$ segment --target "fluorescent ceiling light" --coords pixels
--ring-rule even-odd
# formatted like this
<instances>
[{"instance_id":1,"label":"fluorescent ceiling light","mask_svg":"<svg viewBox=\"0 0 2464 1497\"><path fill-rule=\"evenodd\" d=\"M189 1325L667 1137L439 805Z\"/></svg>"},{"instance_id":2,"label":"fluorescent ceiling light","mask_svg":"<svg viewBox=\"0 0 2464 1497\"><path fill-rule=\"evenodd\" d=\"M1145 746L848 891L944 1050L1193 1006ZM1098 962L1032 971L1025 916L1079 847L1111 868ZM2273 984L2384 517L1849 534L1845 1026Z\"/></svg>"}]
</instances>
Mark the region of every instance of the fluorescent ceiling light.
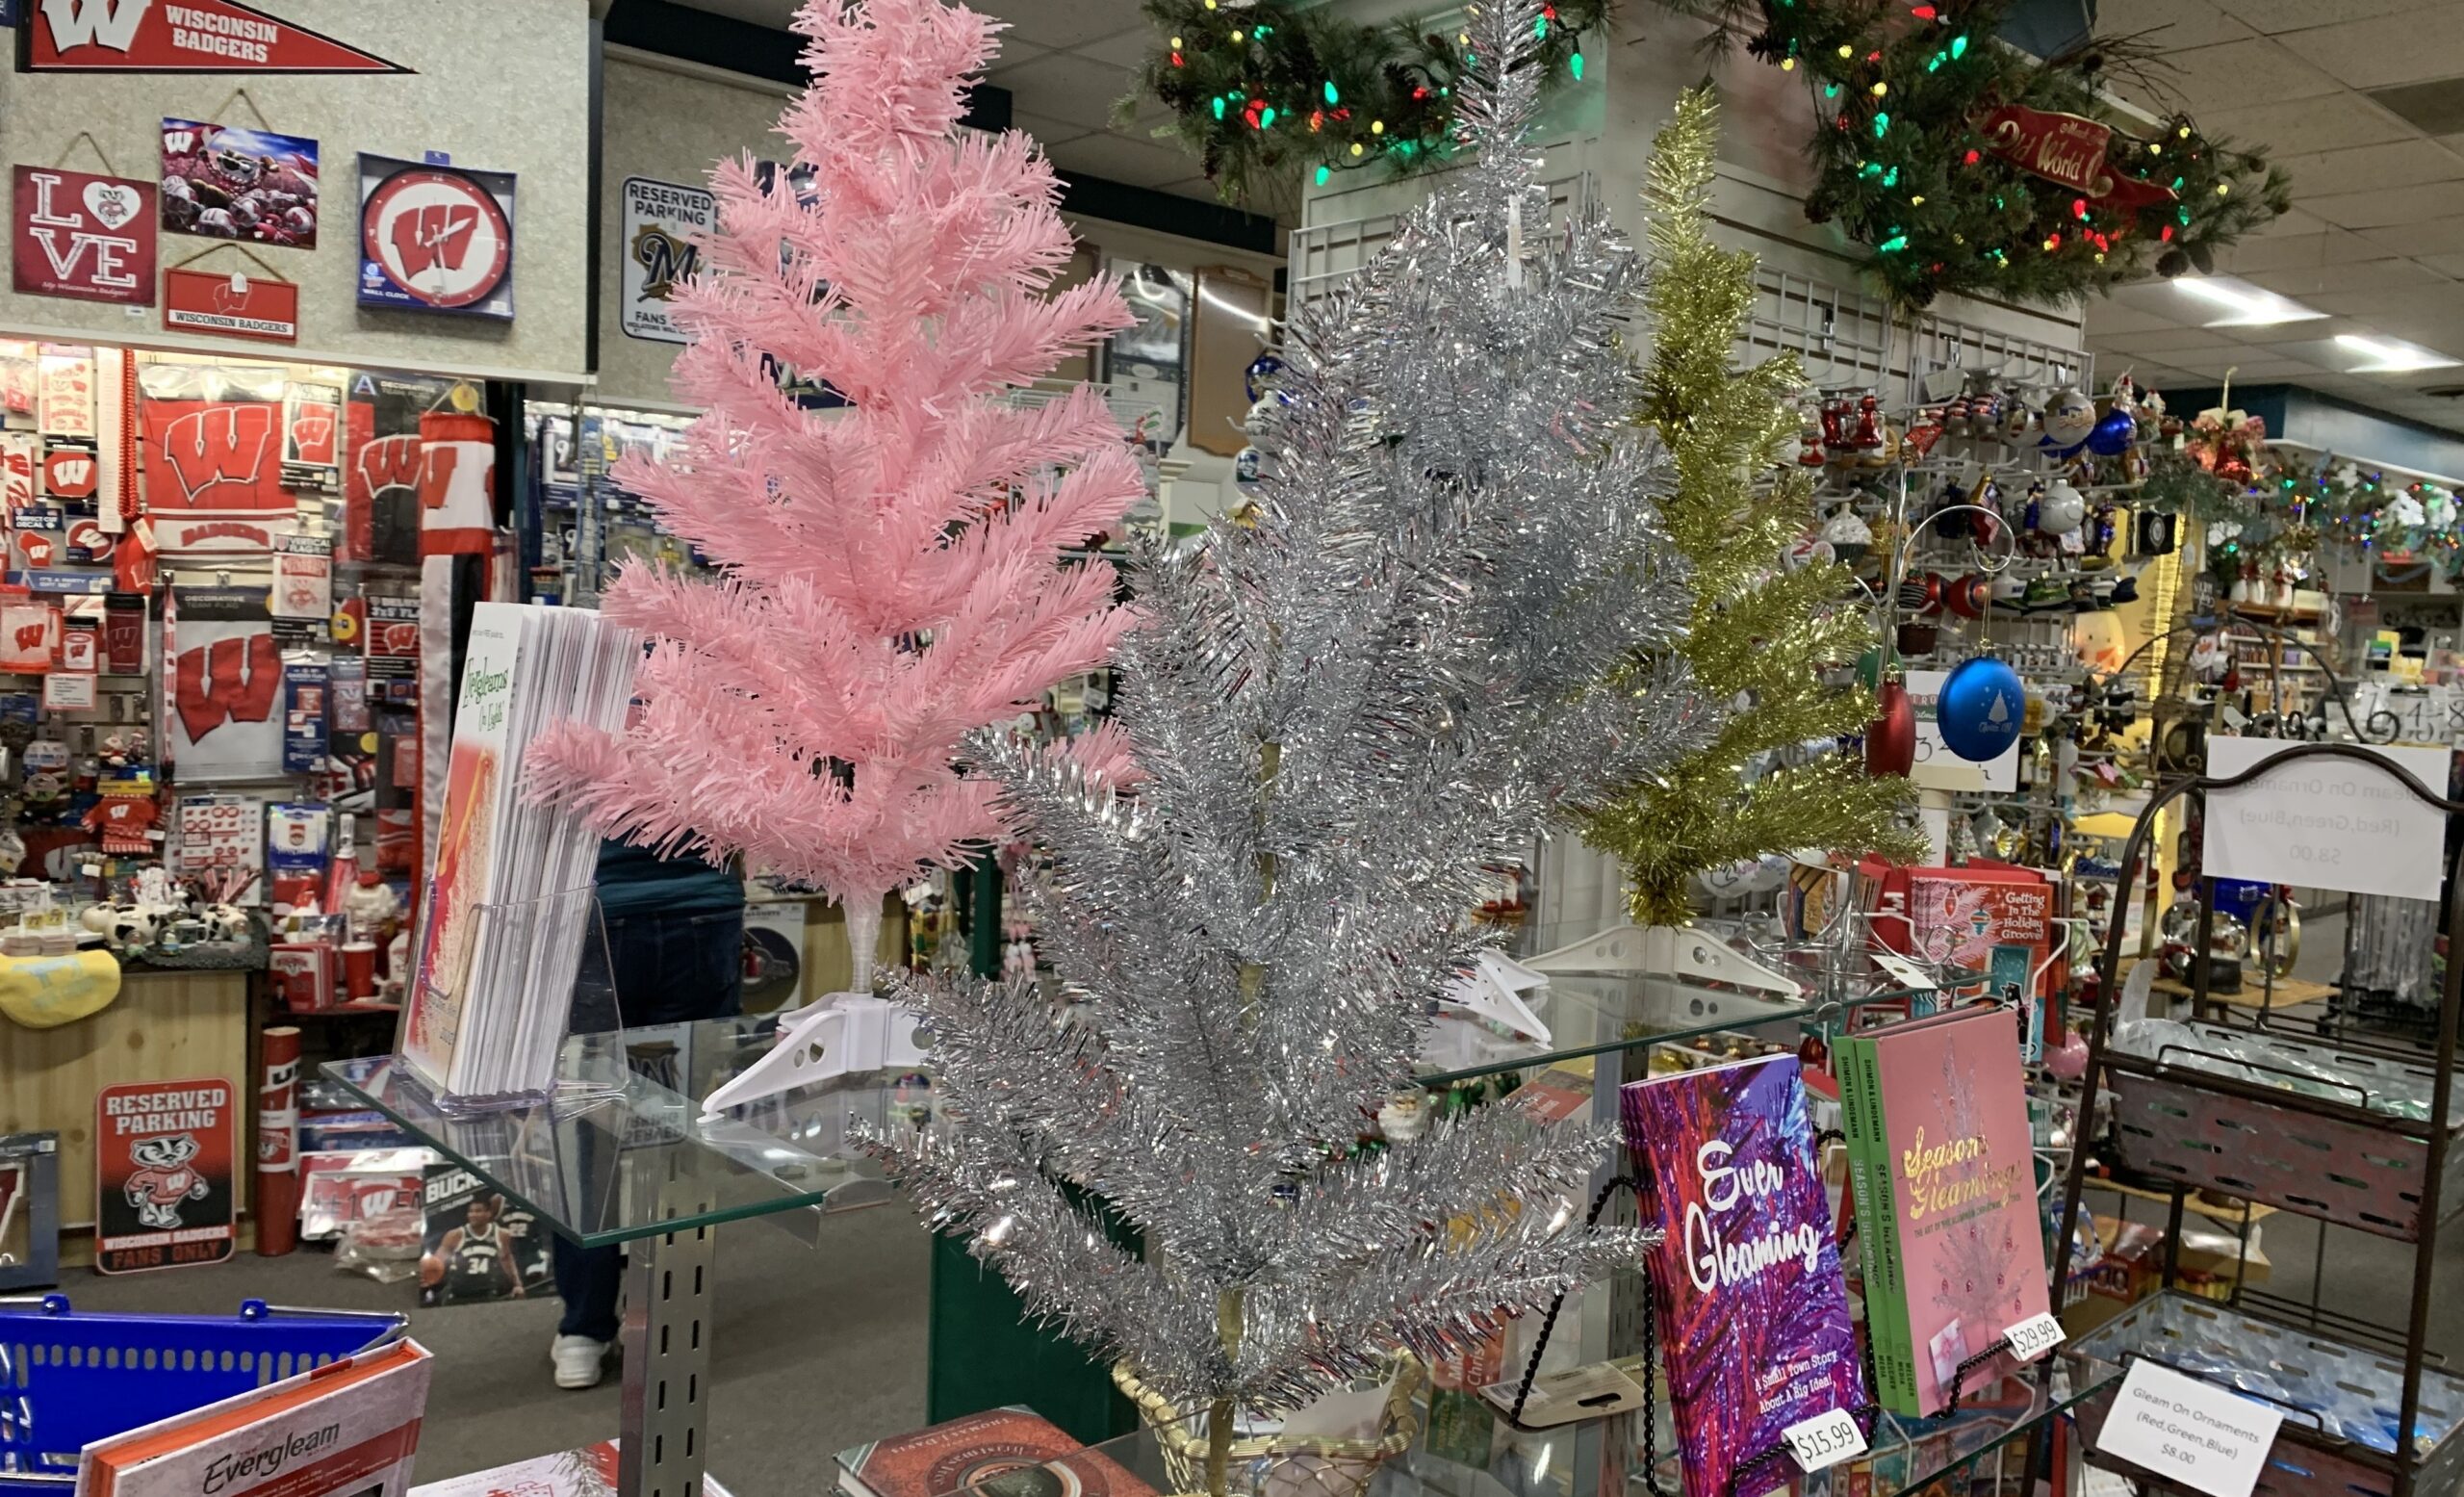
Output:
<instances>
[{"instance_id":1,"label":"fluorescent ceiling light","mask_svg":"<svg viewBox=\"0 0 2464 1497\"><path fill-rule=\"evenodd\" d=\"M2372 361L2354 367L2350 373L2401 373L2456 366L2464 361L2400 340L2344 334L2333 339L2338 346L2365 355Z\"/></svg>"},{"instance_id":2,"label":"fluorescent ceiling light","mask_svg":"<svg viewBox=\"0 0 2464 1497\"><path fill-rule=\"evenodd\" d=\"M2310 308L2247 282L2225 276L2174 277L2170 284L2228 314L2201 324L2208 327L2255 326L2320 319L2329 315Z\"/></svg>"}]
</instances>

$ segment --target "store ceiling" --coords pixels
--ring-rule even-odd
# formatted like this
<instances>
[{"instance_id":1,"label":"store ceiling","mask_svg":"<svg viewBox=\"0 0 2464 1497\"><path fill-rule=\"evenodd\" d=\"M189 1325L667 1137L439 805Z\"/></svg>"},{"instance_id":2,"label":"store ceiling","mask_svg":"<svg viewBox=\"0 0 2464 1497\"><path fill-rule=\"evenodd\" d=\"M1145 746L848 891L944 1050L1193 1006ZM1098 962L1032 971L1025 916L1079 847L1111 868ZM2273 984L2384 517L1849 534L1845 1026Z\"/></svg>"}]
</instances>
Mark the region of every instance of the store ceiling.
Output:
<instances>
[{"instance_id":1,"label":"store ceiling","mask_svg":"<svg viewBox=\"0 0 2464 1497\"><path fill-rule=\"evenodd\" d=\"M1154 33L1134 0L970 0L970 7L1010 23L988 79L1013 94L1013 123L1040 141L1054 164L1065 170L1211 201L1217 196L1193 157L1174 142L1155 140L1150 131L1167 116L1162 107L1148 100L1136 123L1124 129L1112 125L1114 104L1131 91L1131 77ZM798 7L798 0L683 0L695 8L783 30Z\"/></svg>"},{"instance_id":2,"label":"store ceiling","mask_svg":"<svg viewBox=\"0 0 2464 1497\"><path fill-rule=\"evenodd\" d=\"M2143 385L2212 385L2232 367L2237 384L2293 383L2464 433L2464 401L2421 394L2426 387L2464 387L2464 365L2401 373L2354 373L2383 357L2337 339L2400 340L2464 361L2464 4L2434 0L2124 0L2102 9L2107 31L2151 31L2148 39L2176 66L2175 96L2141 98L2152 111L2186 106L2208 131L2267 147L2292 173L2296 210L2219 260L2218 271L2324 316L2260 325L2210 325L2239 316L2229 301L2161 281L2133 286L2091 306L2086 325L2102 378L2131 367Z\"/></svg>"}]
</instances>

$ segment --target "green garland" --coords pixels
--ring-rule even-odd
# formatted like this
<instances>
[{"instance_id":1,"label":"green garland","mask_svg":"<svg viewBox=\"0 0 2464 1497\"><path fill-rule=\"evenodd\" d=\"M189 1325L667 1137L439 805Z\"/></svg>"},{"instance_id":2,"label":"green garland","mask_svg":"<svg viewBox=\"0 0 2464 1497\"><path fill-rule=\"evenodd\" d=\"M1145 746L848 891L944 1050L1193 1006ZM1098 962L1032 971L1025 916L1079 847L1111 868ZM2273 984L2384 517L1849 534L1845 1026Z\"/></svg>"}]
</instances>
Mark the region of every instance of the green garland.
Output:
<instances>
[{"instance_id":1,"label":"green garland","mask_svg":"<svg viewBox=\"0 0 2464 1497\"><path fill-rule=\"evenodd\" d=\"M1141 70L1141 90L1170 108L1174 120L1159 133L1177 136L1201 158L1204 171L1226 200L1257 199L1306 171L1322 186L1336 172L1366 168L1399 172L1420 169L1451 155L1451 91L1465 61L1468 39L1450 26L1442 36L1405 21L1377 28L1344 19L1333 5L1304 8L1288 0L1143 0L1143 11L1157 27L1157 45ZM1581 39L1603 27L1610 0L1557 0L1544 9L1536 62L1558 87L1580 78L1584 65Z\"/></svg>"},{"instance_id":2,"label":"green garland","mask_svg":"<svg viewBox=\"0 0 2464 1497\"><path fill-rule=\"evenodd\" d=\"M2069 302L2133 278L2211 269L2215 253L2290 208L2289 181L2264 155L2204 137L2187 116L2176 116L2151 140L2115 129L2104 165L2125 184L2169 191L2170 199L2113 209L1995 156L1982 121L2003 103L2116 122L2098 95L2111 65L2135 65L2136 46L2112 41L2044 63L1994 41L2014 0L1707 0L1724 40L1741 39L1754 56L1806 77L1824 125L1807 147L1818 176L1806 207L1813 221L1833 221L1869 249L1865 265L1902 308L1921 309L1944 292L2038 305Z\"/></svg>"}]
</instances>

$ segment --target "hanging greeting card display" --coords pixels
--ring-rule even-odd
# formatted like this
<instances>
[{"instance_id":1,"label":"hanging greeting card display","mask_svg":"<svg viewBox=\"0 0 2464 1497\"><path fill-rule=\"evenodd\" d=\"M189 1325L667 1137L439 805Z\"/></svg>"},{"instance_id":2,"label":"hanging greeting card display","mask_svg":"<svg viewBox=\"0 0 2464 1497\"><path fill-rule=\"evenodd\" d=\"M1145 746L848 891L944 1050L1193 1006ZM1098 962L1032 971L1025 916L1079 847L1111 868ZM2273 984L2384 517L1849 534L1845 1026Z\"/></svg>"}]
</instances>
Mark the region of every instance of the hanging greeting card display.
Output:
<instances>
[{"instance_id":1,"label":"hanging greeting card display","mask_svg":"<svg viewBox=\"0 0 2464 1497\"><path fill-rule=\"evenodd\" d=\"M359 303L363 306L511 319L514 314L512 272L515 188L514 173L474 170L362 153L359 158L361 192Z\"/></svg>"},{"instance_id":2,"label":"hanging greeting card display","mask_svg":"<svg viewBox=\"0 0 2464 1497\"><path fill-rule=\"evenodd\" d=\"M281 694L281 664L274 639L267 587L173 587L165 624L166 646L162 686L166 759L177 764L183 781L274 776L281 772L281 723L276 710Z\"/></svg>"},{"instance_id":3,"label":"hanging greeting card display","mask_svg":"<svg viewBox=\"0 0 2464 1497\"><path fill-rule=\"evenodd\" d=\"M154 301L156 260L155 187L148 183L61 168L16 166L13 170L13 258L14 290L23 294L144 305Z\"/></svg>"}]
</instances>

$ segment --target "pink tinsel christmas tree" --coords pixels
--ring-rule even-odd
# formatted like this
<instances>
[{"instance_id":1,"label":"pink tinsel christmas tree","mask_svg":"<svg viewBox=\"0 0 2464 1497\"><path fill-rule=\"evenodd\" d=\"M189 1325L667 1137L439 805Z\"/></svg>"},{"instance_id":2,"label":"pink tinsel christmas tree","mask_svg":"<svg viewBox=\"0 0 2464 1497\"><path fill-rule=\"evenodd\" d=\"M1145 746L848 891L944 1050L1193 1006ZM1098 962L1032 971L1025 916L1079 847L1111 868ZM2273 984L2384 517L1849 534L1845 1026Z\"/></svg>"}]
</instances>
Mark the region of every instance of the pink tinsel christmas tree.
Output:
<instances>
[{"instance_id":1,"label":"pink tinsel christmas tree","mask_svg":"<svg viewBox=\"0 0 2464 1497\"><path fill-rule=\"evenodd\" d=\"M967 732L1010 717L1058 681L1100 663L1129 617L1113 607L1113 569L1064 558L1118 521L1143 492L1140 473L1098 395L1083 386L1040 408L1015 409L998 397L1133 322L1108 281L1044 294L1072 252L1051 168L1024 136L960 129L965 83L991 56L997 22L939 0L808 0L797 21L814 81L780 123L812 179L801 204L785 171L761 179L749 157L718 166L718 228L703 242L700 276L676 290L671 313L692 341L676 361L675 387L704 410L674 461L621 465L616 476L719 568L715 581L629 563L603 598L604 612L655 637L637 684L642 710L623 736L564 730L532 758L543 788L566 795L610 836L715 858L742 853L752 867L823 887L865 928L886 891L996 830L991 785L961 777L952 760ZM851 403L845 410L805 411L781 390L781 369L826 382Z\"/></svg>"}]
</instances>

